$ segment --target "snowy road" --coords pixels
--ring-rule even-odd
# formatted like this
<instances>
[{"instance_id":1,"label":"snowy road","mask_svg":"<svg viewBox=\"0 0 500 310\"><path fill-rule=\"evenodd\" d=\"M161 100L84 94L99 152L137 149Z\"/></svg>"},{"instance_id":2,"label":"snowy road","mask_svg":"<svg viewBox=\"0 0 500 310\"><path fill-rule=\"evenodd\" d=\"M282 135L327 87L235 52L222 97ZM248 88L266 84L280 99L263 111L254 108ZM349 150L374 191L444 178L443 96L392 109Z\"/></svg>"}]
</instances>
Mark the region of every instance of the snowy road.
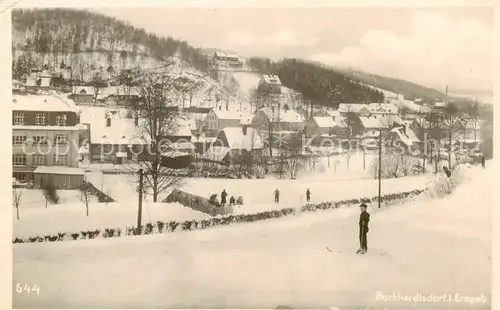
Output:
<instances>
[{"instance_id":1,"label":"snowy road","mask_svg":"<svg viewBox=\"0 0 500 310\"><path fill-rule=\"evenodd\" d=\"M368 239L370 252L365 256L357 256L357 210L349 208L270 221L198 231L171 234L69 242L14 245L14 282L38 284L41 295L14 295L14 307L37 308L271 308L285 304L296 308L305 307L395 307L470 308L470 304L464 302L436 303L416 303L377 301L377 294L446 294L453 299L457 294L490 298L491 199L491 188L480 181L492 176L482 171L468 185L464 185L452 196L442 201L426 201L380 210L371 210L372 218ZM478 302L475 308L490 308L488 304ZM325 246L331 247L336 253L327 252Z\"/></svg>"}]
</instances>

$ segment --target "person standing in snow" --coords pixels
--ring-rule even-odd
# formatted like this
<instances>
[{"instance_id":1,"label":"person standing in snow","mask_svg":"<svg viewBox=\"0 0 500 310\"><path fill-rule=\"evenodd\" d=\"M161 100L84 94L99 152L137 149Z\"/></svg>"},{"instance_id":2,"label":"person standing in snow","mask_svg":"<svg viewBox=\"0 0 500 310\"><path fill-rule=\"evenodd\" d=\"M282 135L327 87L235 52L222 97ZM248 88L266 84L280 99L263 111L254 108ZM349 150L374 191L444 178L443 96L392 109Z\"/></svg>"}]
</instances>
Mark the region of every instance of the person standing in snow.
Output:
<instances>
[{"instance_id":1,"label":"person standing in snow","mask_svg":"<svg viewBox=\"0 0 500 310\"><path fill-rule=\"evenodd\" d=\"M359 220L359 233L360 249L356 253L363 254L367 252L367 234L369 230L368 226L370 219L370 214L366 211L368 206L364 203L360 204L361 212Z\"/></svg>"},{"instance_id":2,"label":"person standing in snow","mask_svg":"<svg viewBox=\"0 0 500 310\"><path fill-rule=\"evenodd\" d=\"M485 158L483 155L481 158L482 168L485 169Z\"/></svg>"},{"instance_id":3,"label":"person standing in snow","mask_svg":"<svg viewBox=\"0 0 500 310\"><path fill-rule=\"evenodd\" d=\"M275 202L278 203L279 203L279 199L280 193L278 189L276 189L274 193L275 197Z\"/></svg>"},{"instance_id":4,"label":"person standing in snow","mask_svg":"<svg viewBox=\"0 0 500 310\"><path fill-rule=\"evenodd\" d=\"M311 195L311 191L310 193L309 187L306 192L306 199L308 204L310 201Z\"/></svg>"},{"instance_id":5,"label":"person standing in snow","mask_svg":"<svg viewBox=\"0 0 500 310\"><path fill-rule=\"evenodd\" d=\"M223 207L226 203L226 198L228 194L227 193L225 189L224 189L221 194L221 204Z\"/></svg>"},{"instance_id":6,"label":"person standing in snow","mask_svg":"<svg viewBox=\"0 0 500 310\"><path fill-rule=\"evenodd\" d=\"M451 171L447 168L449 167L443 166L443 169L447 177L450 178L451 176Z\"/></svg>"}]
</instances>

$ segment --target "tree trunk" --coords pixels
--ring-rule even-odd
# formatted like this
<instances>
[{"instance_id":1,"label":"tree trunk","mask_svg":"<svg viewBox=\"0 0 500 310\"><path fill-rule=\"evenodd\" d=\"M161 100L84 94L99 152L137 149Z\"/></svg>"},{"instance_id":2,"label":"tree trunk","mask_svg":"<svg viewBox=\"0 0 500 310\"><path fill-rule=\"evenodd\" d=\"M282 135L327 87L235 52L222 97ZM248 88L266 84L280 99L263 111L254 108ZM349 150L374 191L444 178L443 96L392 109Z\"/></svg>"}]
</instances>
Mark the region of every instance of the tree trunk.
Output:
<instances>
[{"instance_id":1,"label":"tree trunk","mask_svg":"<svg viewBox=\"0 0 500 310\"><path fill-rule=\"evenodd\" d=\"M19 206L16 206L16 210L17 220L21 219L20 218L19 213Z\"/></svg>"},{"instance_id":2,"label":"tree trunk","mask_svg":"<svg viewBox=\"0 0 500 310\"><path fill-rule=\"evenodd\" d=\"M448 167L451 172L452 169L451 157L452 145L452 128L451 123L450 121L450 126L448 140L449 145L448 146Z\"/></svg>"},{"instance_id":3,"label":"tree trunk","mask_svg":"<svg viewBox=\"0 0 500 310\"><path fill-rule=\"evenodd\" d=\"M86 204L86 215L88 218L89 214L88 201Z\"/></svg>"}]
</instances>

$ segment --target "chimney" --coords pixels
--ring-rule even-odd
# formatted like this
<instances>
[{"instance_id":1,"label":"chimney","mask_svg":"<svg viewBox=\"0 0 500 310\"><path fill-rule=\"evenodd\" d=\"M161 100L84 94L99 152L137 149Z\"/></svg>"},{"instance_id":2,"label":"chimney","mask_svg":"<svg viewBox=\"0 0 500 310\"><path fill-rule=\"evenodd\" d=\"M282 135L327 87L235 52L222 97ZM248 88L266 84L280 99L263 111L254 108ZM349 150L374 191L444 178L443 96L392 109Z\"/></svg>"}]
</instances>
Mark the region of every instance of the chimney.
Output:
<instances>
[{"instance_id":1,"label":"chimney","mask_svg":"<svg viewBox=\"0 0 500 310\"><path fill-rule=\"evenodd\" d=\"M137 127L139 124L139 118L140 117L136 116L134 118L134 125Z\"/></svg>"},{"instance_id":2,"label":"chimney","mask_svg":"<svg viewBox=\"0 0 500 310\"><path fill-rule=\"evenodd\" d=\"M242 131L243 135L245 135L246 137L247 133L247 125L246 124L242 126Z\"/></svg>"},{"instance_id":3,"label":"chimney","mask_svg":"<svg viewBox=\"0 0 500 310\"><path fill-rule=\"evenodd\" d=\"M111 127L111 119L108 115L108 117L106 117L106 127Z\"/></svg>"}]
</instances>

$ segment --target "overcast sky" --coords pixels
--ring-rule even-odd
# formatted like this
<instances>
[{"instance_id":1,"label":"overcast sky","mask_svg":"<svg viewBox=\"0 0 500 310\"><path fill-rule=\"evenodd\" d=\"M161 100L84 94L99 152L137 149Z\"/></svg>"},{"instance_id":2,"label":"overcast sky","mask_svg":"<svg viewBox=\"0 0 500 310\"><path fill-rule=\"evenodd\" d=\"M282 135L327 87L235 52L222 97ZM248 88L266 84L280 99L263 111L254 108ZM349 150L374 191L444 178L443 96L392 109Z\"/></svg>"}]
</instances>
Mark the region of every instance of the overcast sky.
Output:
<instances>
[{"instance_id":1,"label":"overcast sky","mask_svg":"<svg viewBox=\"0 0 500 310\"><path fill-rule=\"evenodd\" d=\"M243 56L264 56L273 58L292 57L318 61L327 64L352 67L369 72L404 79L443 90L448 83L451 92L458 89L491 90L493 81L493 18L493 10L486 8L450 8L432 9L384 8L348 8L272 9L268 8L222 9L189 8L183 9L162 8L126 9L112 8L98 11L160 35L183 39L196 47L218 48L235 52Z\"/></svg>"}]
</instances>

